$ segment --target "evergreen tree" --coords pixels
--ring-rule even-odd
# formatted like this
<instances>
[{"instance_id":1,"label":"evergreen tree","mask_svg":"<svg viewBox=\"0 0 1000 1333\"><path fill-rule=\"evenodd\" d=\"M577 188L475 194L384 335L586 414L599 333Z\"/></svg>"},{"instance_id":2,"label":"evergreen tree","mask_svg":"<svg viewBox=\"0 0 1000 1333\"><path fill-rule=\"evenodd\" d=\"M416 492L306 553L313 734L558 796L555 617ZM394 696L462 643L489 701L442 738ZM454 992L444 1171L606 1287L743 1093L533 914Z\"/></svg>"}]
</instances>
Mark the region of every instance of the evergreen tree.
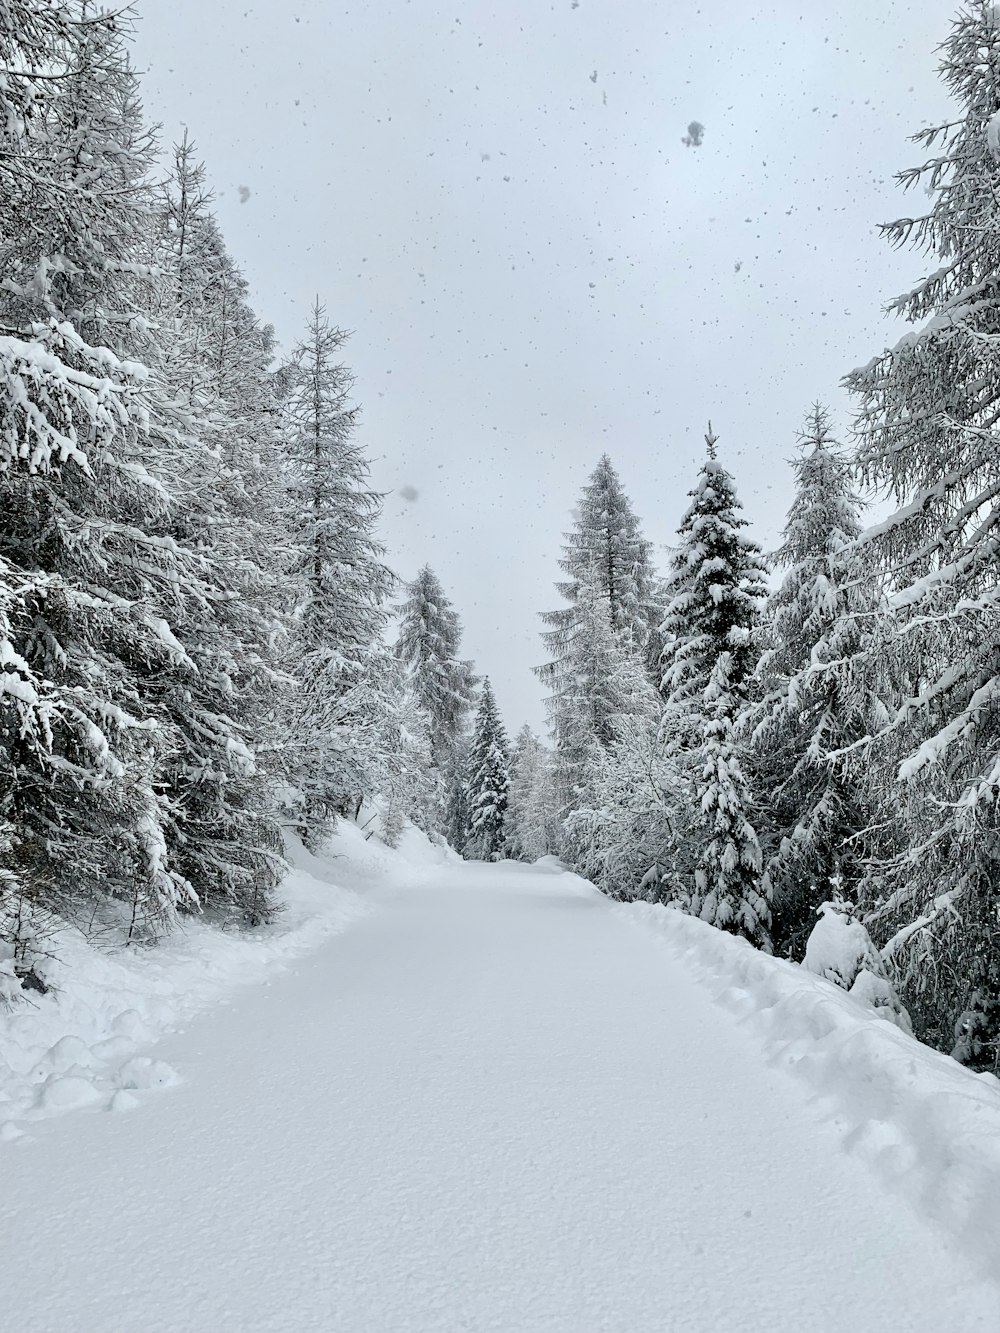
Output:
<instances>
[{"instance_id":1,"label":"evergreen tree","mask_svg":"<svg viewBox=\"0 0 1000 1333\"><path fill-rule=\"evenodd\" d=\"M176 798L166 836L174 860L203 903L239 910L249 922L265 921L273 911L273 893L283 869L271 788L275 770L274 705L285 689L278 658L283 622L282 558L287 544L287 516L277 448L277 382L271 372L272 338L247 305L245 282L227 253L213 215L203 169L187 136L175 150L152 241L161 276L155 309L162 333L158 371L170 393L169 405L157 413L157 427L174 444L171 474L180 499L172 530L176 544L197 554L202 582L200 595L186 597L174 628L188 661L160 683L159 701L174 723L179 742L168 763L167 780Z\"/></svg>"},{"instance_id":2,"label":"evergreen tree","mask_svg":"<svg viewBox=\"0 0 1000 1333\"><path fill-rule=\"evenodd\" d=\"M945 1048L972 992L996 994L1000 987L1000 843L996 809L1000 789L1000 591L996 555L1000 530L998 446L1000 295L1000 201L996 188L1000 163L1000 18L995 4L970 0L954 19L939 68L959 113L915 135L929 159L899 175L903 187L921 187L932 200L928 209L885 226L888 241L938 255L938 266L890 308L919 327L846 380L857 401L858 467L863 483L893 498L896 510L862 537L863 577L888 595L882 624L871 618L850 669L890 673L899 694L885 725L854 757L880 815L873 830L869 870L860 893L868 924L893 962L919 1033ZM991 1060L996 1059L998 1027L990 1039Z\"/></svg>"},{"instance_id":3,"label":"evergreen tree","mask_svg":"<svg viewBox=\"0 0 1000 1333\"><path fill-rule=\"evenodd\" d=\"M695 790L688 754L679 755L666 745L657 718L640 714L622 719L614 741L608 749L596 754L588 776L587 801L565 817L564 854L581 874L611 896L624 899L643 897L658 901L676 901L688 894L695 867L691 857L698 843L698 830L693 825Z\"/></svg>"},{"instance_id":4,"label":"evergreen tree","mask_svg":"<svg viewBox=\"0 0 1000 1333\"><path fill-rule=\"evenodd\" d=\"M357 762L370 751L363 742L373 723L370 715L373 650L388 617L384 606L392 586L392 576L382 560L383 550L374 533L382 501L369 485L368 465L354 438L357 409L350 405L351 376L338 359L346 335L330 326L322 306L316 301L306 338L295 349L290 374L287 450L298 554L293 572L301 587L290 669L301 686L291 723L296 752L292 774L301 792L300 823L308 838L315 842L335 815L356 812L363 798L378 792L378 775L369 764Z\"/></svg>"},{"instance_id":5,"label":"evergreen tree","mask_svg":"<svg viewBox=\"0 0 1000 1333\"><path fill-rule=\"evenodd\" d=\"M429 716L431 748L434 762L443 769L449 763L456 741L466 728L466 720L475 702L477 681L470 661L460 659L461 623L432 569L426 564L406 588L406 599L400 607L396 653L403 664L417 700Z\"/></svg>"},{"instance_id":6,"label":"evergreen tree","mask_svg":"<svg viewBox=\"0 0 1000 1333\"><path fill-rule=\"evenodd\" d=\"M568 578L556 586L567 605L542 617L550 628L543 635L550 659L537 673L549 690L547 705L556 748L559 797L563 814L586 803L585 787L588 767L611 742L615 724L607 712L603 696L609 690L638 697L645 693L641 678L648 675L650 654L660 643L654 628L660 618L649 548L615 471L605 454L583 491L573 530L566 534L560 566Z\"/></svg>"},{"instance_id":7,"label":"evergreen tree","mask_svg":"<svg viewBox=\"0 0 1000 1333\"><path fill-rule=\"evenodd\" d=\"M710 427L706 439L707 457L678 531L679 543L671 555L667 584L670 597L661 629L668 642L663 655L662 689L669 706L701 714L707 687L721 655L727 657L726 676L734 702L745 696L756 659L754 632L762 599L766 594L767 570L756 545L742 534L747 522L741 516L733 479L718 460L716 450L717 439Z\"/></svg>"},{"instance_id":8,"label":"evergreen tree","mask_svg":"<svg viewBox=\"0 0 1000 1333\"><path fill-rule=\"evenodd\" d=\"M766 593L766 569L756 545L745 537L733 480L716 457L716 438L709 427L706 459L679 530L680 544L673 554L669 584L672 594L664 621L665 649L663 684L666 701L663 728L668 743L698 751L697 804L702 816L702 842L688 902L689 910L721 928L742 934L759 946L770 949L768 887L761 875L761 850L750 816L751 799L734 732L735 718L746 700L755 663L758 614Z\"/></svg>"},{"instance_id":9,"label":"evergreen tree","mask_svg":"<svg viewBox=\"0 0 1000 1333\"><path fill-rule=\"evenodd\" d=\"M555 852L558 846L557 815L553 791L552 757L547 748L526 723L518 733L511 758L508 800L505 824L508 854L513 858L531 862Z\"/></svg>"},{"instance_id":10,"label":"evergreen tree","mask_svg":"<svg viewBox=\"0 0 1000 1333\"><path fill-rule=\"evenodd\" d=\"M464 854L471 859L496 860L502 856L505 845L505 826L510 778L510 765L508 741L489 680L485 678L482 685L479 704L469 756L466 788L467 824Z\"/></svg>"},{"instance_id":11,"label":"evergreen tree","mask_svg":"<svg viewBox=\"0 0 1000 1333\"><path fill-rule=\"evenodd\" d=\"M775 559L787 572L768 605L767 647L759 666L762 690L740 721L741 733L751 736L749 762L767 810L766 873L774 894L776 947L788 947L800 958L820 905L835 892L844 894L857 880L857 846L849 840L865 826L861 795L841 760L832 758L865 734L866 717L858 711L858 695L842 690L835 673L824 669L831 650L844 655L850 615L865 610L871 599L850 585L846 553L860 532L860 508L850 462L831 434L828 412L817 403L799 436L800 454L793 462L797 491ZM836 641L830 632L839 623Z\"/></svg>"},{"instance_id":12,"label":"evergreen tree","mask_svg":"<svg viewBox=\"0 0 1000 1333\"><path fill-rule=\"evenodd\" d=\"M651 544L642 537L640 526L609 457L605 453L587 483L577 506L575 527L565 535L564 553L559 565L568 578L556 587L568 605L542 617L552 628L545 639L557 654L577 625L576 609L582 591L595 587L607 598L612 628L617 635L627 635L636 651L644 650L657 617L653 594L655 579L651 564Z\"/></svg>"},{"instance_id":13,"label":"evergreen tree","mask_svg":"<svg viewBox=\"0 0 1000 1333\"><path fill-rule=\"evenodd\" d=\"M2 237L0 433L8 445L0 470L0 556L20 590L12 650L50 693L53 723L45 748L25 747L16 733L7 737L5 806L15 830L9 860L14 874L41 899L65 909L76 901L118 898L130 904L133 926L161 923L192 898L190 887L169 862L164 835L169 799L162 782L162 763L174 744L173 732L149 696L144 684L184 656L170 625L176 605L197 579L191 565L168 539L174 503L149 426L153 397L147 372L134 358L148 348L149 277L140 260L148 225L150 147L125 49L122 16L85 14L80 3L5 8L0 23L5 61L15 73L6 79L7 117L0 163L0 197L18 207L5 218Z\"/></svg>"}]
</instances>

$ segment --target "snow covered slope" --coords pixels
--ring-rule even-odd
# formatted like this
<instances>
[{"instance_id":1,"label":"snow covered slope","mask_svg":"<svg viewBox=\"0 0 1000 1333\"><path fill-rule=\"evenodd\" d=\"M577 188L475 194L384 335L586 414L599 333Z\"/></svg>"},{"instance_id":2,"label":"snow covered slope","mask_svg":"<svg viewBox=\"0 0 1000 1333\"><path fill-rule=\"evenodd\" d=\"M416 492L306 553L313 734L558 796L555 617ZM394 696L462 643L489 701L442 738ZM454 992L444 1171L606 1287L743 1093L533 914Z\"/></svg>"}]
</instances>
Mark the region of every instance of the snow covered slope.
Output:
<instances>
[{"instance_id":1,"label":"snow covered slope","mask_svg":"<svg viewBox=\"0 0 1000 1333\"><path fill-rule=\"evenodd\" d=\"M261 986L247 987L162 1039L154 1052L181 1080L128 1115L105 1115L100 1108L28 1125L30 1133L0 1149L0 1313L4 1325L59 1333L341 1333L543 1333L876 1333L996 1333L1000 1293L959 1246L886 1190L864 1161L843 1151L843 1130L801 1082L762 1056L758 1040L723 1007L712 1003L702 981L586 884L552 866L426 864L373 866L365 894L377 908Z\"/></svg>"},{"instance_id":2,"label":"snow covered slope","mask_svg":"<svg viewBox=\"0 0 1000 1333\"><path fill-rule=\"evenodd\" d=\"M32 995L11 1009L0 1004L0 1141L19 1137L33 1121L88 1105L122 1111L136 1105L135 1091L173 1084L177 1072L147 1050L162 1034L176 1030L201 1010L227 1000L239 986L267 980L288 963L372 910L368 901L355 891L394 873L407 878L441 862L447 856L410 829L402 852L396 854L347 823L341 825L326 857L314 858L297 843L289 844L292 867L282 889L286 908L274 927L250 933L226 933L196 918L156 949L102 948L66 927L48 945L54 955L45 972L54 989L46 996Z\"/></svg>"},{"instance_id":3,"label":"snow covered slope","mask_svg":"<svg viewBox=\"0 0 1000 1333\"><path fill-rule=\"evenodd\" d=\"M792 963L765 956L743 941L658 904L635 903L617 906L614 911L667 944L712 998L741 1018L772 1063L797 1075L822 1099L823 1108L845 1148L873 1165L884 1179L959 1240L961 1247L1000 1276L1000 1082L992 1074L977 1074L925 1046L832 983Z\"/></svg>"}]
</instances>

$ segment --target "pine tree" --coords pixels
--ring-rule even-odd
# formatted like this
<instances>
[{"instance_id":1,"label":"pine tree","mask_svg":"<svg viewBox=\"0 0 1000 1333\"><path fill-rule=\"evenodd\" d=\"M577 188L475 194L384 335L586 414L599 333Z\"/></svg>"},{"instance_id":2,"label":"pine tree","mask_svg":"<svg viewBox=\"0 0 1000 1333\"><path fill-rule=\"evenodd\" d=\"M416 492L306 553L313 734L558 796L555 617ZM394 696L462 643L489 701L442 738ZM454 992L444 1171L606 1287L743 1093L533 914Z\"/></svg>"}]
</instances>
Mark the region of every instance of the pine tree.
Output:
<instances>
[{"instance_id":1,"label":"pine tree","mask_svg":"<svg viewBox=\"0 0 1000 1333\"><path fill-rule=\"evenodd\" d=\"M532 862L557 850L558 832L553 787L552 757L547 748L526 723L517 734L510 764L510 781L505 825L508 853L512 858Z\"/></svg>"},{"instance_id":2,"label":"pine tree","mask_svg":"<svg viewBox=\"0 0 1000 1333\"><path fill-rule=\"evenodd\" d=\"M766 593L766 569L757 546L745 536L733 479L716 457L717 439L709 426L706 459L679 530L680 543L673 553L669 583L672 595L664 620L665 650L663 685L666 701L663 728L668 743L698 751L697 804L701 812L703 838L688 904L689 910L721 928L742 934L762 948L770 949L768 886L761 876L761 851L755 830L750 821L751 799L733 728L738 713L745 702L755 661L758 613Z\"/></svg>"},{"instance_id":3,"label":"pine tree","mask_svg":"<svg viewBox=\"0 0 1000 1333\"><path fill-rule=\"evenodd\" d=\"M607 597L612 628L617 635L627 635L636 651L644 650L657 617L653 594L655 578L651 564L651 544L641 536L640 525L607 454L601 457L580 498L574 528L565 535L564 554L559 564L568 579L556 586L568 605L542 617L553 629L545 638L558 651L577 624L575 609L582 590L595 587Z\"/></svg>"},{"instance_id":4,"label":"pine tree","mask_svg":"<svg viewBox=\"0 0 1000 1333\"><path fill-rule=\"evenodd\" d=\"M866 717L859 712L857 695L842 689L835 673L823 669L831 651L842 657L848 649L849 616L868 608L871 599L849 585L847 551L859 535L861 503L856 494L850 461L831 433L828 412L817 403L798 438L800 455L792 461L797 490L775 559L787 572L768 604L767 646L758 669L763 688L739 721L742 734L751 737L748 762L766 807L766 872L775 900L775 947L789 947L800 958L820 905L835 892L843 896L857 880L857 845L850 840L865 826L861 795L842 761L832 758L865 734Z\"/></svg>"},{"instance_id":5,"label":"pine tree","mask_svg":"<svg viewBox=\"0 0 1000 1333\"><path fill-rule=\"evenodd\" d=\"M693 822L695 788L688 755L679 755L666 745L657 718L640 714L621 719L615 739L607 750L595 753L588 777L587 802L566 816L562 855L584 876L612 897L630 900L639 897L660 901L676 901L690 891L690 879L694 872L692 853L699 840Z\"/></svg>"},{"instance_id":6,"label":"pine tree","mask_svg":"<svg viewBox=\"0 0 1000 1333\"><path fill-rule=\"evenodd\" d=\"M611 742L614 728L602 697L610 688L638 697L645 693L641 678L648 675L650 655L660 642L654 629L660 617L648 542L641 536L639 525L611 462L605 454L583 491L573 530L566 534L560 566L568 578L556 586L567 605L542 617L551 628L543 634L550 660L536 672L549 690L548 711L556 748L559 797L564 816L584 802L587 768Z\"/></svg>"},{"instance_id":7,"label":"pine tree","mask_svg":"<svg viewBox=\"0 0 1000 1333\"><path fill-rule=\"evenodd\" d=\"M996 189L1000 164L1000 17L995 4L972 0L956 16L944 48L940 71L959 113L914 136L930 157L898 177L903 187L921 187L932 200L927 211L889 223L883 230L891 244L936 253L939 266L890 307L918 328L846 380L857 401L858 468L864 484L891 496L897 508L860 539L865 578L888 595L887 617L870 621L852 666L877 674L889 670L900 692L891 715L872 742L854 754L872 799L881 807L861 894L869 926L893 961L920 1034L944 1047L950 1046L953 1025L974 990L995 994L1000 986L998 797L1000 793L1000 692L997 558L1000 523L997 423L1000 389L997 336L1000 331L1000 202Z\"/></svg>"},{"instance_id":8,"label":"pine tree","mask_svg":"<svg viewBox=\"0 0 1000 1333\"><path fill-rule=\"evenodd\" d=\"M469 756L466 789L467 813L467 832L463 853L471 859L496 860L502 856L505 845L505 826L510 778L509 745L488 676L482 683L479 706Z\"/></svg>"},{"instance_id":9,"label":"pine tree","mask_svg":"<svg viewBox=\"0 0 1000 1333\"><path fill-rule=\"evenodd\" d=\"M434 826L447 836L452 818L449 808L454 802L454 791L464 783L460 742L467 730L469 716L475 701L477 681L471 662L460 658L461 623L433 571L426 564L405 590L407 596L399 609L399 626L395 648L417 707L426 715L433 776L442 796Z\"/></svg>"},{"instance_id":10,"label":"pine tree","mask_svg":"<svg viewBox=\"0 0 1000 1333\"><path fill-rule=\"evenodd\" d=\"M291 724L298 750L292 775L302 791L300 826L313 842L337 815L356 811L364 797L377 793L378 774L355 760L366 752L363 735L373 726L367 710L374 696L369 693L373 649L388 618L385 606L394 579L382 560L383 550L374 533L382 501L370 487L367 462L354 438L357 409L350 405L351 376L338 359L346 335L331 327L317 299L306 338L295 349L290 374L287 449L299 555L293 571L302 588L290 666L301 687Z\"/></svg>"},{"instance_id":11,"label":"pine tree","mask_svg":"<svg viewBox=\"0 0 1000 1333\"><path fill-rule=\"evenodd\" d=\"M203 169L186 134L174 151L173 172L166 185L152 241L161 276L155 309L162 335L157 369L170 397L155 415L155 425L173 447L170 471L179 500L171 533L178 546L196 554L201 581L199 595L186 597L173 628L188 660L159 684L159 703L174 723L179 742L167 765L167 780L174 797L166 838L175 863L202 903L238 911L251 924L268 919L274 909L274 891L284 868L271 788L275 771L274 704L285 688L277 657L282 628L282 554L288 543L275 428L278 384L269 369L273 341L246 304L244 281L227 253L213 215Z\"/></svg>"},{"instance_id":12,"label":"pine tree","mask_svg":"<svg viewBox=\"0 0 1000 1333\"><path fill-rule=\"evenodd\" d=\"M662 689L670 706L688 708L699 714L710 679L721 655L727 656L726 675L734 700L745 694L756 661L754 635L759 607L766 592L767 570L757 546L742 534L747 522L741 516L733 479L718 460L716 450L717 439L710 427L706 439L707 457L678 531L679 543L672 553L667 583L670 597L661 629L669 641L663 656Z\"/></svg>"},{"instance_id":13,"label":"pine tree","mask_svg":"<svg viewBox=\"0 0 1000 1333\"><path fill-rule=\"evenodd\" d=\"M18 206L5 220L2 244L0 432L9 449L0 463L0 556L24 593L14 625L13 651L51 693L54 723L45 748L25 748L18 734L8 739L6 809L15 829L9 863L25 888L65 910L80 900L129 902L133 927L162 923L191 898L190 888L169 864L164 837L168 798L159 778L174 736L144 691L144 682L184 655L169 625L178 598L193 574L167 537L173 501L151 445L149 375L135 360L147 344L149 280L140 259L148 222L150 147L124 45L125 19L66 5L5 7L0 25L7 67L4 152L0 153L0 197Z\"/></svg>"}]
</instances>

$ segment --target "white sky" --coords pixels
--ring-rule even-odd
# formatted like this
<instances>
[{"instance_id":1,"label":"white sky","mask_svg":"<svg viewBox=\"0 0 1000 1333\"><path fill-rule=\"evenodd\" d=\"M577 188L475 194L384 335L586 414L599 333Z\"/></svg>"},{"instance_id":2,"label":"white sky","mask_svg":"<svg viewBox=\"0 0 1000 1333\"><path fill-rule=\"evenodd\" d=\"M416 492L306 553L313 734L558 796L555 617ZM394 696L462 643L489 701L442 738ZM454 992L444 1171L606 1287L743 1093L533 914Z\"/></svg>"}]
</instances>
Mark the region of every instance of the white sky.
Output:
<instances>
[{"instance_id":1,"label":"white sky","mask_svg":"<svg viewBox=\"0 0 1000 1333\"><path fill-rule=\"evenodd\" d=\"M921 255L892 252L877 235L877 223L924 207L895 188L892 173L919 159L907 136L947 110L934 67L954 6L935 0L841 0L839 6L742 0L724 7L701 0L504 0L494 5L432 0L140 0L137 52L148 113L170 142L187 125L207 165L227 243L249 279L258 311L288 349L301 333L315 293L352 337L347 347L376 484L390 494L382 527L393 567L408 579L425 560L435 567L465 624L464 652L492 677L509 729L543 723L542 696L529 668L543 659L537 613L553 606L561 532L599 454L608 451L656 547L670 544L701 458L705 423L710 416L759 542L773 546L791 496L787 459L806 408L819 397L848 419L839 377L903 334L880 310L930 265ZM706 126L700 148L680 142L693 118Z\"/></svg>"}]
</instances>

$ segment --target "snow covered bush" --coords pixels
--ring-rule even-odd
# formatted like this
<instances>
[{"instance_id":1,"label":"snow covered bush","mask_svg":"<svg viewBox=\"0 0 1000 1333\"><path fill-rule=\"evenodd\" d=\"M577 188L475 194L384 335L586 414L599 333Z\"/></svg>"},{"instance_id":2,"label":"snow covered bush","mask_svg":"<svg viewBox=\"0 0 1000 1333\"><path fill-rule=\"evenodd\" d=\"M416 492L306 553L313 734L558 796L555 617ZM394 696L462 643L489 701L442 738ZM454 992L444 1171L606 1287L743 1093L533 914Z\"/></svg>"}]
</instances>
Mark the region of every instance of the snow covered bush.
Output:
<instances>
[{"instance_id":1,"label":"snow covered bush","mask_svg":"<svg viewBox=\"0 0 1000 1333\"><path fill-rule=\"evenodd\" d=\"M680 901L689 892L699 843L695 761L691 752L678 752L666 739L656 715L620 717L612 745L596 754L588 786L588 802L570 813L564 821L564 856L583 875L611 897L627 900Z\"/></svg>"},{"instance_id":2,"label":"snow covered bush","mask_svg":"<svg viewBox=\"0 0 1000 1333\"><path fill-rule=\"evenodd\" d=\"M911 1035L912 1027L909 1016L896 995L887 976L882 960L867 931L849 903L838 901L824 903L819 910L819 917L807 941L803 965L807 970L827 979Z\"/></svg>"}]
</instances>

